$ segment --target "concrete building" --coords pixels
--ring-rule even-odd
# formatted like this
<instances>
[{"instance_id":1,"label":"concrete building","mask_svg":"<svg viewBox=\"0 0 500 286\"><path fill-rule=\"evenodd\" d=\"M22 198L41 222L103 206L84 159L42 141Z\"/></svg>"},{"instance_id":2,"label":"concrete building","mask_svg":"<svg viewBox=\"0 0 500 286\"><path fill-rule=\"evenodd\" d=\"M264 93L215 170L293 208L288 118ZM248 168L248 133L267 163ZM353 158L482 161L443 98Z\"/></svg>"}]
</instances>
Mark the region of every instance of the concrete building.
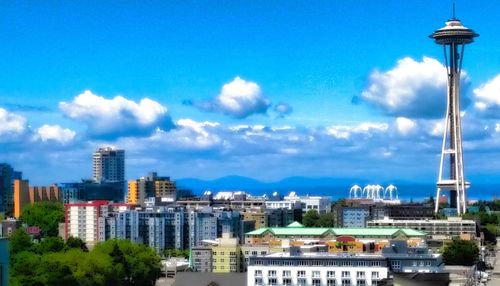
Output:
<instances>
[{"instance_id":1,"label":"concrete building","mask_svg":"<svg viewBox=\"0 0 500 286\"><path fill-rule=\"evenodd\" d=\"M158 177L156 172L151 172L148 176L140 178L136 180L131 180L128 182L128 186L127 203L138 204L144 207L145 203L145 200L150 197L155 197L159 198L164 202L173 202L176 200L177 192L175 181L171 181L169 177Z\"/></svg>"},{"instance_id":2,"label":"concrete building","mask_svg":"<svg viewBox=\"0 0 500 286\"><path fill-rule=\"evenodd\" d=\"M344 227L348 227L352 228L355 227L359 227L361 228L366 226L366 220L367 222L370 218L370 207L368 206L361 206L357 207L342 207L342 226Z\"/></svg>"},{"instance_id":3,"label":"concrete building","mask_svg":"<svg viewBox=\"0 0 500 286\"><path fill-rule=\"evenodd\" d=\"M191 248L193 247L202 245L202 240L215 240L217 237L217 219L213 213L211 208L207 207L200 211L196 211L190 210L188 214L189 234L189 244Z\"/></svg>"},{"instance_id":4,"label":"concrete building","mask_svg":"<svg viewBox=\"0 0 500 286\"><path fill-rule=\"evenodd\" d=\"M404 228L410 228L427 233L429 239L440 240L447 240L455 238L468 239L476 239L476 223L472 220L464 220L459 217L450 217L446 220L430 220L426 219L422 220L396 220L387 218L380 220L367 221L367 226L373 228L385 228L389 227Z\"/></svg>"},{"instance_id":5,"label":"concrete building","mask_svg":"<svg viewBox=\"0 0 500 286\"><path fill-rule=\"evenodd\" d=\"M20 180L16 179L14 182L14 217L19 218L21 214L23 209L28 205L37 202L48 201L52 201L56 202L61 200L59 187L57 185L45 186L35 186L29 187L29 180Z\"/></svg>"},{"instance_id":6,"label":"concrete building","mask_svg":"<svg viewBox=\"0 0 500 286\"><path fill-rule=\"evenodd\" d=\"M207 246L199 246L191 249L193 267L193 271L198 272L212 272L212 248Z\"/></svg>"},{"instance_id":7,"label":"concrete building","mask_svg":"<svg viewBox=\"0 0 500 286\"><path fill-rule=\"evenodd\" d=\"M257 210L251 210L244 213L243 214L243 219L247 221L255 221L255 229L263 228L268 226L268 215L263 211L259 209Z\"/></svg>"},{"instance_id":8,"label":"concrete building","mask_svg":"<svg viewBox=\"0 0 500 286\"><path fill-rule=\"evenodd\" d=\"M125 182L125 151L116 149L111 147L103 147L95 151L93 155L93 180L98 183L105 182Z\"/></svg>"},{"instance_id":9,"label":"concrete building","mask_svg":"<svg viewBox=\"0 0 500 286\"><path fill-rule=\"evenodd\" d=\"M231 237L229 233L223 233L222 237L217 240L218 244L212 247L212 271L216 273L220 273L241 272L241 252L237 237L235 238Z\"/></svg>"},{"instance_id":10,"label":"concrete building","mask_svg":"<svg viewBox=\"0 0 500 286\"><path fill-rule=\"evenodd\" d=\"M103 229L105 225L103 219L117 212L129 210L131 205L111 203L110 202L101 200L102 201L93 201L78 203L65 204L65 220L64 239L68 239L70 236L79 238L86 243L89 248L93 247L98 242L108 239Z\"/></svg>"},{"instance_id":11,"label":"concrete building","mask_svg":"<svg viewBox=\"0 0 500 286\"><path fill-rule=\"evenodd\" d=\"M284 227L296 221L302 221L302 216L303 214L301 209L299 208L287 209L289 208L275 208L273 209L266 209L265 212L267 216L267 221L268 221L267 225L271 227Z\"/></svg>"},{"instance_id":12,"label":"concrete building","mask_svg":"<svg viewBox=\"0 0 500 286\"><path fill-rule=\"evenodd\" d=\"M114 224L116 228L116 238L125 239L135 243L141 243L149 246L155 249L157 253L161 253L167 249L183 249L187 248L186 225L185 214L183 209L161 207L157 207L153 209L141 210L128 210L117 213L113 216L105 219L105 224L110 226L111 231ZM114 238L112 232L109 233L110 238Z\"/></svg>"},{"instance_id":13,"label":"concrete building","mask_svg":"<svg viewBox=\"0 0 500 286\"><path fill-rule=\"evenodd\" d=\"M250 257L249 262L247 276L247 286L280 285L311 285L315 286L356 285L382 285L383 281L387 280L389 272L387 265L387 261L381 254L362 254L352 255L321 253L301 253L296 250L292 249L287 253L275 253L261 257Z\"/></svg>"},{"instance_id":14,"label":"concrete building","mask_svg":"<svg viewBox=\"0 0 500 286\"><path fill-rule=\"evenodd\" d=\"M320 214L327 213L331 211L331 200L329 197L313 196L298 196L295 192L291 192L289 195L284 197L284 200L294 203L300 203L302 210L304 214L310 210L316 210Z\"/></svg>"}]
</instances>

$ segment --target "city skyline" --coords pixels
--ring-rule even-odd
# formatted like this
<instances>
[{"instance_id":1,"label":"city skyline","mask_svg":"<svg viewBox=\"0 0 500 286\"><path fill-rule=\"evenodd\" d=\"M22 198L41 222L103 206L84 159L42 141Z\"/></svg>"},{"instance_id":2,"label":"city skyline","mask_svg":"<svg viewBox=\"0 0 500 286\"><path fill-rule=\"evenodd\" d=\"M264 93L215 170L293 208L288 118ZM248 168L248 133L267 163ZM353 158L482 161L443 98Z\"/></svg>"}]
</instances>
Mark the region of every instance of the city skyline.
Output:
<instances>
[{"instance_id":1,"label":"city skyline","mask_svg":"<svg viewBox=\"0 0 500 286\"><path fill-rule=\"evenodd\" d=\"M5 45L0 48L0 146L0 162L7 162L37 185L91 178L92 153L100 147L109 145L126 150L126 179L137 178L152 170L173 177L210 179L231 175L242 175L265 181L275 181L291 176L324 177L420 181L432 184L436 182L445 111L446 73L443 66L442 53L427 37L451 17L451 2L419 1L388 1L383 5L373 2L338 1L311 3L266 2L202 4L196 2L107 5L88 2L57 5L2 3L0 39ZM500 28L492 24L500 10L494 1L457 2L457 17L482 35L466 52L463 76L462 118L467 179L474 185L492 181L500 170L500 164L490 159L500 155L500 57L495 49L500 43Z\"/></svg>"}]
</instances>

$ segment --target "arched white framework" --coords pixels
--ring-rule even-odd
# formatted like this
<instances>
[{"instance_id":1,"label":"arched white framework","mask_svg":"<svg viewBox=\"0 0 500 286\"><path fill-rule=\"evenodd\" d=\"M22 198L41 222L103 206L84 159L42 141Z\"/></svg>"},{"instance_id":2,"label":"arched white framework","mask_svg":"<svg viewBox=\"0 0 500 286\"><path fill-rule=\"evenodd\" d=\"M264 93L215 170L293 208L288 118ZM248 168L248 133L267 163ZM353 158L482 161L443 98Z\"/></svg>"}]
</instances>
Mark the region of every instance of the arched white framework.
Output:
<instances>
[{"instance_id":1,"label":"arched white framework","mask_svg":"<svg viewBox=\"0 0 500 286\"><path fill-rule=\"evenodd\" d=\"M352 198L357 199L359 195L360 197L361 195L362 190L360 186L356 185L353 185L350 190L349 193L349 198Z\"/></svg>"},{"instance_id":2,"label":"arched white framework","mask_svg":"<svg viewBox=\"0 0 500 286\"><path fill-rule=\"evenodd\" d=\"M400 199L398 197L398 192L397 187L391 184L385 189L384 194L384 199L388 199L387 196L387 192L389 195L389 200L393 200L395 198L396 200Z\"/></svg>"}]
</instances>

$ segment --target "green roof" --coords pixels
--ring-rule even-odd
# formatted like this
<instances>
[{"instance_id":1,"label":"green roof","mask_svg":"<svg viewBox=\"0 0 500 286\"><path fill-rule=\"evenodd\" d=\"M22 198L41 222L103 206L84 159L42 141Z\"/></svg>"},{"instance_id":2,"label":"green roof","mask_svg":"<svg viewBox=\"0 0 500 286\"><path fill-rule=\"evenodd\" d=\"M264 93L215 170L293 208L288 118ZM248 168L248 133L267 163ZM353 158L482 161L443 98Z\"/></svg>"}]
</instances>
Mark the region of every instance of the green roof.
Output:
<instances>
[{"instance_id":1,"label":"green roof","mask_svg":"<svg viewBox=\"0 0 500 286\"><path fill-rule=\"evenodd\" d=\"M259 236L269 232L276 236L323 236L329 233L336 236L352 236L357 237L361 236L372 237L395 237L400 234L411 237L421 237L426 236L426 233L408 228L333 228L311 227L301 227L288 225L288 227L268 227L262 228L246 233L246 235L250 235Z\"/></svg>"},{"instance_id":2,"label":"green roof","mask_svg":"<svg viewBox=\"0 0 500 286\"><path fill-rule=\"evenodd\" d=\"M300 227L301 228L305 227L304 225L296 221L292 222L294 223L291 223L286 227L291 228L293 227L294 228Z\"/></svg>"}]
</instances>

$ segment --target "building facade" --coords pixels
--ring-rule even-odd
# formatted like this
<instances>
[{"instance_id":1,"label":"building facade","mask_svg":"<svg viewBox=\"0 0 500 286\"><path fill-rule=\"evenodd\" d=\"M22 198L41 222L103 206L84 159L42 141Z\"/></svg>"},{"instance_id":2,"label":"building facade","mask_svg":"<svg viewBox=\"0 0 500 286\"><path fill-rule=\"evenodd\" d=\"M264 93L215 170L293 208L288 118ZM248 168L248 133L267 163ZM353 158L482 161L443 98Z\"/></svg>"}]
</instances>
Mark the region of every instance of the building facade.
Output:
<instances>
[{"instance_id":1,"label":"building facade","mask_svg":"<svg viewBox=\"0 0 500 286\"><path fill-rule=\"evenodd\" d=\"M14 182L14 217L18 219L21 215L23 209L27 206L36 202L49 201L58 202L56 201L61 201L60 190L57 185L45 186L35 186L29 187L29 180L22 180L16 179Z\"/></svg>"},{"instance_id":2,"label":"building facade","mask_svg":"<svg viewBox=\"0 0 500 286\"><path fill-rule=\"evenodd\" d=\"M125 182L125 151L116 149L111 147L103 147L95 151L93 155L93 180L96 182Z\"/></svg>"}]
</instances>

